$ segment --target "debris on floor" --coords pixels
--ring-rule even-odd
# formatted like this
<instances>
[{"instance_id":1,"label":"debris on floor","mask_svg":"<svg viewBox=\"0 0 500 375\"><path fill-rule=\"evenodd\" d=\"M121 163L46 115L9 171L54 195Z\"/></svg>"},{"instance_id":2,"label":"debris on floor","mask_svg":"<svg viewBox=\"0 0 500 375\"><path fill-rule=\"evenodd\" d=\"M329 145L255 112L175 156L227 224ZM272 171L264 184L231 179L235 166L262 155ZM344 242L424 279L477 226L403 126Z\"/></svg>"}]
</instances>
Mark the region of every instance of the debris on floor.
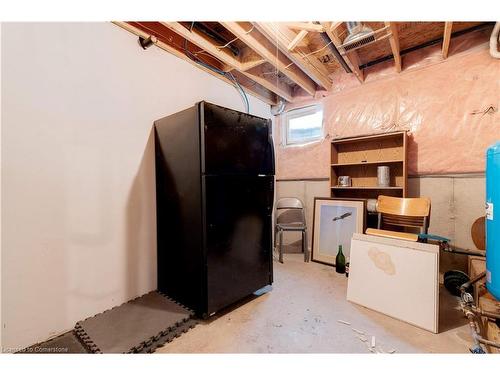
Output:
<instances>
[{"instance_id":1,"label":"debris on floor","mask_svg":"<svg viewBox=\"0 0 500 375\"><path fill-rule=\"evenodd\" d=\"M357 335L358 339L362 341L363 342L367 342L367 338L363 336L359 335Z\"/></svg>"},{"instance_id":2,"label":"debris on floor","mask_svg":"<svg viewBox=\"0 0 500 375\"><path fill-rule=\"evenodd\" d=\"M351 323L346 321L340 320L338 320L338 322L346 325L351 325Z\"/></svg>"},{"instance_id":3,"label":"debris on floor","mask_svg":"<svg viewBox=\"0 0 500 375\"><path fill-rule=\"evenodd\" d=\"M371 346L371 343L367 342L366 343L367 347L370 352L375 353L376 353L375 349Z\"/></svg>"},{"instance_id":4,"label":"debris on floor","mask_svg":"<svg viewBox=\"0 0 500 375\"><path fill-rule=\"evenodd\" d=\"M367 349L372 353L379 354L392 354L396 352L395 348L387 351L384 350L379 340L377 340L375 336L371 335L371 339L367 339L370 335L365 334L365 332L355 328L351 326L351 329L355 337L366 345ZM351 323L343 320L337 320L337 322L346 325L351 325Z\"/></svg>"}]
</instances>

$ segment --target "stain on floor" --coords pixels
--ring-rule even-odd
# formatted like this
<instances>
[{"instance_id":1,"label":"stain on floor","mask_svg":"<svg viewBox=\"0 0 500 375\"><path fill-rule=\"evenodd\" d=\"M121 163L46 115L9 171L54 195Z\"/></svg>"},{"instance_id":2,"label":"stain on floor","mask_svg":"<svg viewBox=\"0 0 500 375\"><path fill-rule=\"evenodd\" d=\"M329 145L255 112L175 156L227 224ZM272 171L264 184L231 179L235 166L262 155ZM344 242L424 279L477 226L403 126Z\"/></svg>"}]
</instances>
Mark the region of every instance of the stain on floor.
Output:
<instances>
[{"instance_id":1,"label":"stain on floor","mask_svg":"<svg viewBox=\"0 0 500 375\"><path fill-rule=\"evenodd\" d=\"M158 349L156 353L370 353L371 336L376 337L377 348L381 347L388 351L393 349L398 353L468 353L470 342L466 319L457 307L459 302L444 289L440 290L440 334L434 334L346 301L347 278L343 275L335 273L334 268L313 262L303 263L303 254L285 254L284 264L274 263L275 280L272 291L258 297L249 297L244 301L203 322L185 334L162 348ZM363 341L354 329L362 332L367 341ZM341 324L337 320L347 321L351 325Z\"/></svg>"}]
</instances>

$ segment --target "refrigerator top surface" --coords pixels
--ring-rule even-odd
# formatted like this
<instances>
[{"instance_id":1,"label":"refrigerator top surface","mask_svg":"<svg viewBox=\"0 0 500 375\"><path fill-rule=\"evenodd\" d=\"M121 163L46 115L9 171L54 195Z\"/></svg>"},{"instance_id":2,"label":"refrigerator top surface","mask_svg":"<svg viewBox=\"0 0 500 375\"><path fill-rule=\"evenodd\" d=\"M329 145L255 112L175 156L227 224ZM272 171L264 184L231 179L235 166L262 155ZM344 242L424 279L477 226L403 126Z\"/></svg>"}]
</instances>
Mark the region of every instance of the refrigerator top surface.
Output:
<instances>
[{"instance_id":1,"label":"refrigerator top surface","mask_svg":"<svg viewBox=\"0 0 500 375\"><path fill-rule=\"evenodd\" d=\"M196 104L202 106L206 108L211 108L215 110L220 110L226 112L232 112L236 114L240 115L244 117L248 117L256 119L259 119L263 121L270 121L270 119L258 116L244 112L229 108L205 101L201 101Z\"/></svg>"},{"instance_id":2,"label":"refrigerator top surface","mask_svg":"<svg viewBox=\"0 0 500 375\"><path fill-rule=\"evenodd\" d=\"M210 175L229 174L274 175L274 153L271 135L271 121L255 116L232 110L208 103L200 102L200 123L202 135L201 139L202 147L202 173Z\"/></svg>"}]
</instances>

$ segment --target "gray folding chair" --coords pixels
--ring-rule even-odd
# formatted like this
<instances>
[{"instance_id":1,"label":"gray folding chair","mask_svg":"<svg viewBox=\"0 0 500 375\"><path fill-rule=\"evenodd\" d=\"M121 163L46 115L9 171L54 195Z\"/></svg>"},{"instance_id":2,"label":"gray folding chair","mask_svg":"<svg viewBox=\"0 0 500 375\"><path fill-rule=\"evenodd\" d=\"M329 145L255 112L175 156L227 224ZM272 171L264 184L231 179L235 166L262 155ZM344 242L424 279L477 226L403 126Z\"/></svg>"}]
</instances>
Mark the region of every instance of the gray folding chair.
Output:
<instances>
[{"instance_id":1,"label":"gray folding chair","mask_svg":"<svg viewBox=\"0 0 500 375\"><path fill-rule=\"evenodd\" d=\"M280 263L283 263L283 232L288 231L300 231L302 234L302 250L304 254L304 261L309 262L309 256L307 246L307 229L305 215L305 209L302 201L297 198L282 198L278 200L276 207L276 215L275 234L277 234L279 238L279 259Z\"/></svg>"}]
</instances>

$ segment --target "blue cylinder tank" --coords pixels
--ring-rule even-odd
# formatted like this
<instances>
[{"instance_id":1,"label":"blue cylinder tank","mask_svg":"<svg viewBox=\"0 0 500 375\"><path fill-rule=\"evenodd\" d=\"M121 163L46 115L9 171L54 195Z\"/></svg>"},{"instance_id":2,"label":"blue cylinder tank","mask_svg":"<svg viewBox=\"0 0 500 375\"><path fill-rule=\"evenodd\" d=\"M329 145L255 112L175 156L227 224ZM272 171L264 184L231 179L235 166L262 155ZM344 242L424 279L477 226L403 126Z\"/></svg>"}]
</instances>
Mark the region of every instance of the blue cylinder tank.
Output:
<instances>
[{"instance_id":1,"label":"blue cylinder tank","mask_svg":"<svg viewBox=\"0 0 500 375\"><path fill-rule=\"evenodd\" d=\"M500 299L500 141L487 148L486 156L486 285L488 290L495 298Z\"/></svg>"}]
</instances>

